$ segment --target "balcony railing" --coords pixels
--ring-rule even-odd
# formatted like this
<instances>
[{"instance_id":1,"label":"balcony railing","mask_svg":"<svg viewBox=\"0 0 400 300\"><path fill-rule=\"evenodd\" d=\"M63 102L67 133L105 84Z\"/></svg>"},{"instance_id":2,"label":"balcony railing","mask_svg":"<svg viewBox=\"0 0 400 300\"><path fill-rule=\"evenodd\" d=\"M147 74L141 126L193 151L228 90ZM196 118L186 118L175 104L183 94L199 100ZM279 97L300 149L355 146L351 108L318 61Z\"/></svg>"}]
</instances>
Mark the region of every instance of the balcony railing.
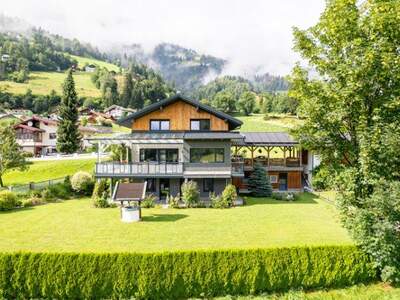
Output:
<instances>
[{"instance_id":1,"label":"balcony railing","mask_svg":"<svg viewBox=\"0 0 400 300\"><path fill-rule=\"evenodd\" d=\"M264 167L273 169L276 168L297 168L302 167L302 165L300 159L301 158L297 158L290 157L286 158L272 158L268 159L264 158L254 158L254 165L255 163L259 163ZM251 168L253 167L253 163L251 159L245 158L244 161L244 165L246 169Z\"/></svg>"},{"instance_id":2,"label":"balcony railing","mask_svg":"<svg viewBox=\"0 0 400 300\"><path fill-rule=\"evenodd\" d=\"M201 164L185 163L174 163L140 162L129 163L107 162L96 163L95 170L96 176L167 176L183 176L185 172L192 174L200 173L203 174L205 170L211 173L216 171L221 172L226 172L230 174L238 176L243 174L243 162L238 162L215 164L210 165L205 163Z\"/></svg>"},{"instance_id":3,"label":"balcony railing","mask_svg":"<svg viewBox=\"0 0 400 300\"><path fill-rule=\"evenodd\" d=\"M125 164L123 163L108 162L104 163L96 163L96 175L183 175L183 163L150 163L145 162L129 163Z\"/></svg>"}]
</instances>

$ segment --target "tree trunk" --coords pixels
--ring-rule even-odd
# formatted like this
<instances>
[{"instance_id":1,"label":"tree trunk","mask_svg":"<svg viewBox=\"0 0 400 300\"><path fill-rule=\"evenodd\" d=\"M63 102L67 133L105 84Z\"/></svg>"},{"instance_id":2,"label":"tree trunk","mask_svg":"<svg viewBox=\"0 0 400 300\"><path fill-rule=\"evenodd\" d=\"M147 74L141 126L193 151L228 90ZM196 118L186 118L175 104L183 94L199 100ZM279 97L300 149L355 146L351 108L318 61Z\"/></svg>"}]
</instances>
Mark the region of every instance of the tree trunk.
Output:
<instances>
[{"instance_id":1,"label":"tree trunk","mask_svg":"<svg viewBox=\"0 0 400 300\"><path fill-rule=\"evenodd\" d=\"M4 185L3 180L1 174L0 176L0 187L4 187Z\"/></svg>"}]
</instances>

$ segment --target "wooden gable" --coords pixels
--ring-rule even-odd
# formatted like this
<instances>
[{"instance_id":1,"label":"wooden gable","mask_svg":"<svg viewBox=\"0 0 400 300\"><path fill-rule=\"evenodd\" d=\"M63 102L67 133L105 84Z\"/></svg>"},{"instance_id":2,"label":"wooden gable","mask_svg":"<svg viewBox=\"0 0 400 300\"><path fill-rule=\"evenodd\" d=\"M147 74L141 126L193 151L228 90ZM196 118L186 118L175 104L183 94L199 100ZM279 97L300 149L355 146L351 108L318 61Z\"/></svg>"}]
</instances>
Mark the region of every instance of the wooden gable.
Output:
<instances>
[{"instance_id":1,"label":"wooden gable","mask_svg":"<svg viewBox=\"0 0 400 300\"><path fill-rule=\"evenodd\" d=\"M210 113L197 108L190 104L183 101L176 101L166 106L135 119L132 124L132 130L142 131L146 131L150 130L150 120L170 120L170 130L181 131L190 130L190 119L210 119L210 131L229 131L229 124L224 120Z\"/></svg>"}]
</instances>

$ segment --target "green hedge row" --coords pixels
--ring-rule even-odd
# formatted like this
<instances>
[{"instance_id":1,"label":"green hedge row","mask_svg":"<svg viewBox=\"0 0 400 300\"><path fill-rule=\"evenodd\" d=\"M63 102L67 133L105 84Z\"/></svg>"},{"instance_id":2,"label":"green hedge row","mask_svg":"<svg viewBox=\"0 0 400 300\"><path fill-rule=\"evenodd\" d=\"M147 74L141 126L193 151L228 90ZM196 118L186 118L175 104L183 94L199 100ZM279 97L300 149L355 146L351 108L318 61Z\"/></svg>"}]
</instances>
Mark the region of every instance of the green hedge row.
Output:
<instances>
[{"instance_id":1,"label":"green hedge row","mask_svg":"<svg viewBox=\"0 0 400 300\"><path fill-rule=\"evenodd\" d=\"M368 257L353 246L324 246L318 247L277 248L271 249L235 250L179 252L152 254L118 253L109 254L33 253L0 253L0 298L12 299L19 298L127 298L133 297L149 299L169 299L223 295L252 294L264 292L273 292L299 288L337 287L370 281L376 279L376 272Z\"/></svg>"}]
</instances>

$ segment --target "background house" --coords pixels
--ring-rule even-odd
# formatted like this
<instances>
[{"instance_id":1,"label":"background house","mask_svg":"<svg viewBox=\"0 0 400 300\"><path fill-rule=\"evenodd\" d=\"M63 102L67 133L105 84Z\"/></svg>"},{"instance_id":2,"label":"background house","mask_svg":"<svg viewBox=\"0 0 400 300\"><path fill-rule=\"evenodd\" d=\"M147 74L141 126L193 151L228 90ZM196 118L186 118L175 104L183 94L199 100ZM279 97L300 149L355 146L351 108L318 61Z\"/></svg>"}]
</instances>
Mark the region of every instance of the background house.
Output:
<instances>
[{"instance_id":1,"label":"background house","mask_svg":"<svg viewBox=\"0 0 400 300\"><path fill-rule=\"evenodd\" d=\"M132 113L136 111L135 109L127 108L122 107L117 105L112 105L104 110L104 113L107 115L112 117L116 120L117 120Z\"/></svg>"},{"instance_id":2,"label":"background house","mask_svg":"<svg viewBox=\"0 0 400 300\"><path fill-rule=\"evenodd\" d=\"M17 141L23 151L31 153L35 156L46 155L57 153L56 147L57 141L57 133L58 121L37 116L33 116L25 120L15 125L14 125ZM94 129L89 127L79 126L79 130L83 138L82 149L91 146L84 139L98 132Z\"/></svg>"}]
</instances>

